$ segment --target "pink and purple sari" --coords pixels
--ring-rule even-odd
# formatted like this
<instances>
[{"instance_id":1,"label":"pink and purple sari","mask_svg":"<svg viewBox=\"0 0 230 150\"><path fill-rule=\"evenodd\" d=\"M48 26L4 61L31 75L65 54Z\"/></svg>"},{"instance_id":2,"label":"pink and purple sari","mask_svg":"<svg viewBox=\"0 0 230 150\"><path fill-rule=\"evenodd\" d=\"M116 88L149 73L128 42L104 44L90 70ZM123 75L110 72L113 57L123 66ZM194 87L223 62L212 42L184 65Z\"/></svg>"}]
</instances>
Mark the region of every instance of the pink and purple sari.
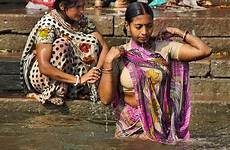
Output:
<instances>
[{"instance_id":1,"label":"pink and purple sari","mask_svg":"<svg viewBox=\"0 0 230 150\"><path fill-rule=\"evenodd\" d=\"M117 116L116 131L115 135L117 138L126 137L141 137L145 139L149 139L161 143L173 144L180 139L187 140L190 136L188 128L189 126L191 107L190 100L189 77L188 63L172 60L167 61L158 53L154 52L150 52L132 43L132 49L125 52L123 59L124 64L128 68L134 88L136 100L138 101L138 108L134 108L123 102L122 96L122 92L118 91L114 104ZM156 69L162 73L162 79L156 87ZM147 70L142 68L149 68Z\"/></svg>"}]
</instances>

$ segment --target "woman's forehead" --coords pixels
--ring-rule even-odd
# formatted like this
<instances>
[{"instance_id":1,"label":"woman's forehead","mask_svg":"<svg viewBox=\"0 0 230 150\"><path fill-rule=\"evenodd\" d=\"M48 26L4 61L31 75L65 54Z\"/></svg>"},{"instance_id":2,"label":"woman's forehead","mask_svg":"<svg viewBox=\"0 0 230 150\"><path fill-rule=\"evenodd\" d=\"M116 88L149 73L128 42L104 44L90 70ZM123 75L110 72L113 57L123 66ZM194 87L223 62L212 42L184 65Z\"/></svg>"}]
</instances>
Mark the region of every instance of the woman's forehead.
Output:
<instances>
[{"instance_id":1,"label":"woman's forehead","mask_svg":"<svg viewBox=\"0 0 230 150\"><path fill-rule=\"evenodd\" d=\"M153 22L152 17L150 15L146 14L142 15L139 15L135 17L132 18L132 23L139 24L148 24Z\"/></svg>"}]
</instances>

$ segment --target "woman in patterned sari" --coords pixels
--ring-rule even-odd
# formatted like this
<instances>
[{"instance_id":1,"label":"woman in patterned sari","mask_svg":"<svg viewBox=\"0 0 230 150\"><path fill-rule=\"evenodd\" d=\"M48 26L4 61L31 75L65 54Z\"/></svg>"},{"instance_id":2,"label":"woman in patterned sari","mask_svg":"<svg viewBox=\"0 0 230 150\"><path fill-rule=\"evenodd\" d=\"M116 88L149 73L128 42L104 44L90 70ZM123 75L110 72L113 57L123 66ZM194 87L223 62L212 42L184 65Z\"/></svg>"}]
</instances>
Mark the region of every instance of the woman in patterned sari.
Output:
<instances>
[{"instance_id":1,"label":"woman in patterned sari","mask_svg":"<svg viewBox=\"0 0 230 150\"><path fill-rule=\"evenodd\" d=\"M23 83L26 87L29 97L35 98L43 104L47 101L57 105L62 105L64 101L63 98L88 99L88 95L91 90L90 88L95 88L94 84L100 77L100 72L99 68L101 67L108 49L107 45L101 35L96 29L95 24L83 14L85 1L83 0L56 0L54 4L54 9L43 16L33 28L29 36L22 55L20 67L21 77Z\"/></svg>"},{"instance_id":2,"label":"woman in patterned sari","mask_svg":"<svg viewBox=\"0 0 230 150\"><path fill-rule=\"evenodd\" d=\"M153 26L153 13L151 9L147 4L139 2L134 2L129 5L125 14L125 28L130 32L131 38L130 42L118 47L112 47L106 55L102 70L102 74L99 86L99 93L102 103L107 104L111 103L115 110L117 118L115 136L117 138L132 137L134 138L147 139L161 143L174 143L180 139L187 140L190 136L188 131L191 107L190 101L189 90L188 61L197 60L209 56L211 52L208 46L198 38L188 33L177 28L167 27L161 35L164 37L171 35L181 37L185 41L181 43L169 40L161 40L152 36Z\"/></svg>"}]
</instances>

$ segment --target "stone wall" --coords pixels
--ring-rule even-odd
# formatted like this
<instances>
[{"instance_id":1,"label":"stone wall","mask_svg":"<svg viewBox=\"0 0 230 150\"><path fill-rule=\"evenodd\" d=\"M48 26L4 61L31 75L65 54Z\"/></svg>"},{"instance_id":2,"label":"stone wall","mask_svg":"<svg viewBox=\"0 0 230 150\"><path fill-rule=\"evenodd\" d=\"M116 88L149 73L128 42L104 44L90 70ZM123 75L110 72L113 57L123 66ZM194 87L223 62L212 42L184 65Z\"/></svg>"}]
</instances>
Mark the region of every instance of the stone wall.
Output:
<instances>
[{"instance_id":1,"label":"stone wall","mask_svg":"<svg viewBox=\"0 0 230 150\"><path fill-rule=\"evenodd\" d=\"M1 6L6 5L17 5L21 4L26 5L27 1L28 0L0 0L0 5L3 5ZM93 7L94 5L94 1L96 0L87 0L85 1L86 3L86 7Z\"/></svg>"},{"instance_id":2,"label":"stone wall","mask_svg":"<svg viewBox=\"0 0 230 150\"><path fill-rule=\"evenodd\" d=\"M27 0L0 0L0 4L25 4ZM212 4L216 6L217 5L230 5L230 0L210 0L208 1L212 2ZM86 6L89 7L93 6L95 1L96 0L86 0L85 3L86 1ZM127 0L128 2L132 0Z\"/></svg>"},{"instance_id":3,"label":"stone wall","mask_svg":"<svg viewBox=\"0 0 230 150\"><path fill-rule=\"evenodd\" d=\"M192 11L184 13L177 13L173 12L169 13L155 12L154 27L154 33L158 32L162 26L173 26L178 27L184 30L188 30L192 33L202 38L213 50L214 54L210 57L204 60L196 61L190 63L190 71L192 95L193 101L230 101L230 58L229 60L230 46L230 9L221 10L219 9L213 9L209 11ZM30 13L22 11L16 12L0 13L0 48L2 57L0 57L0 84L1 82L0 91L1 95L8 93L19 93L22 89L19 82L19 56L25 44L27 37L33 26L43 14L43 12ZM118 12L111 12L114 14L99 15L89 10L87 13L93 19L97 26L99 31L101 32L110 46L115 45L119 45L123 43L127 40L123 32L123 21L124 19L123 14L117 15ZM15 57L12 55L20 53ZM7 60L3 58L8 57Z\"/></svg>"}]
</instances>

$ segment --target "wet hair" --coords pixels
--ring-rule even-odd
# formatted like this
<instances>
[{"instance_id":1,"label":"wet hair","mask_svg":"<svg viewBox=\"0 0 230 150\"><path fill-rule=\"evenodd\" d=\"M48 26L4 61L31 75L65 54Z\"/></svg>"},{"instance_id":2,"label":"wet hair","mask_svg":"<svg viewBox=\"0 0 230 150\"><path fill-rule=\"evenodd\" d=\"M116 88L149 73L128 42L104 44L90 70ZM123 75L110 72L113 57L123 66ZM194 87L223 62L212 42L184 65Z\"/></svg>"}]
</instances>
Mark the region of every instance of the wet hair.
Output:
<instances>
[{"instance_id":1,"label":"wet hair","mask_svg":"<svg viewBox=\"0 0 230 150\"><path fill-rule=\"evenodd\" d=\"M129 25L133 20L133 18L137 16L146 14L150 15L153 20L154 15L152 10L151 7L149 7L147 3L139 2L132 2L134 3L130 3L127 8L125 14L125 20ZM124 26L123 32L124 31L127 36L127 30Z\"/></svg>"},{"instance_id":2,"label":"wet hair","mask_svg":"<svg viewBox=\"0 0 230 150\"><path fill-rule=\"evenodd\" d=\"M74 7L78 5L78 0L55 0L53 8L59 11L60 11L60 6L59 8L60 3L64 3L63 4L65 8L70 8Z\"/></svg>"}]
</instances>

